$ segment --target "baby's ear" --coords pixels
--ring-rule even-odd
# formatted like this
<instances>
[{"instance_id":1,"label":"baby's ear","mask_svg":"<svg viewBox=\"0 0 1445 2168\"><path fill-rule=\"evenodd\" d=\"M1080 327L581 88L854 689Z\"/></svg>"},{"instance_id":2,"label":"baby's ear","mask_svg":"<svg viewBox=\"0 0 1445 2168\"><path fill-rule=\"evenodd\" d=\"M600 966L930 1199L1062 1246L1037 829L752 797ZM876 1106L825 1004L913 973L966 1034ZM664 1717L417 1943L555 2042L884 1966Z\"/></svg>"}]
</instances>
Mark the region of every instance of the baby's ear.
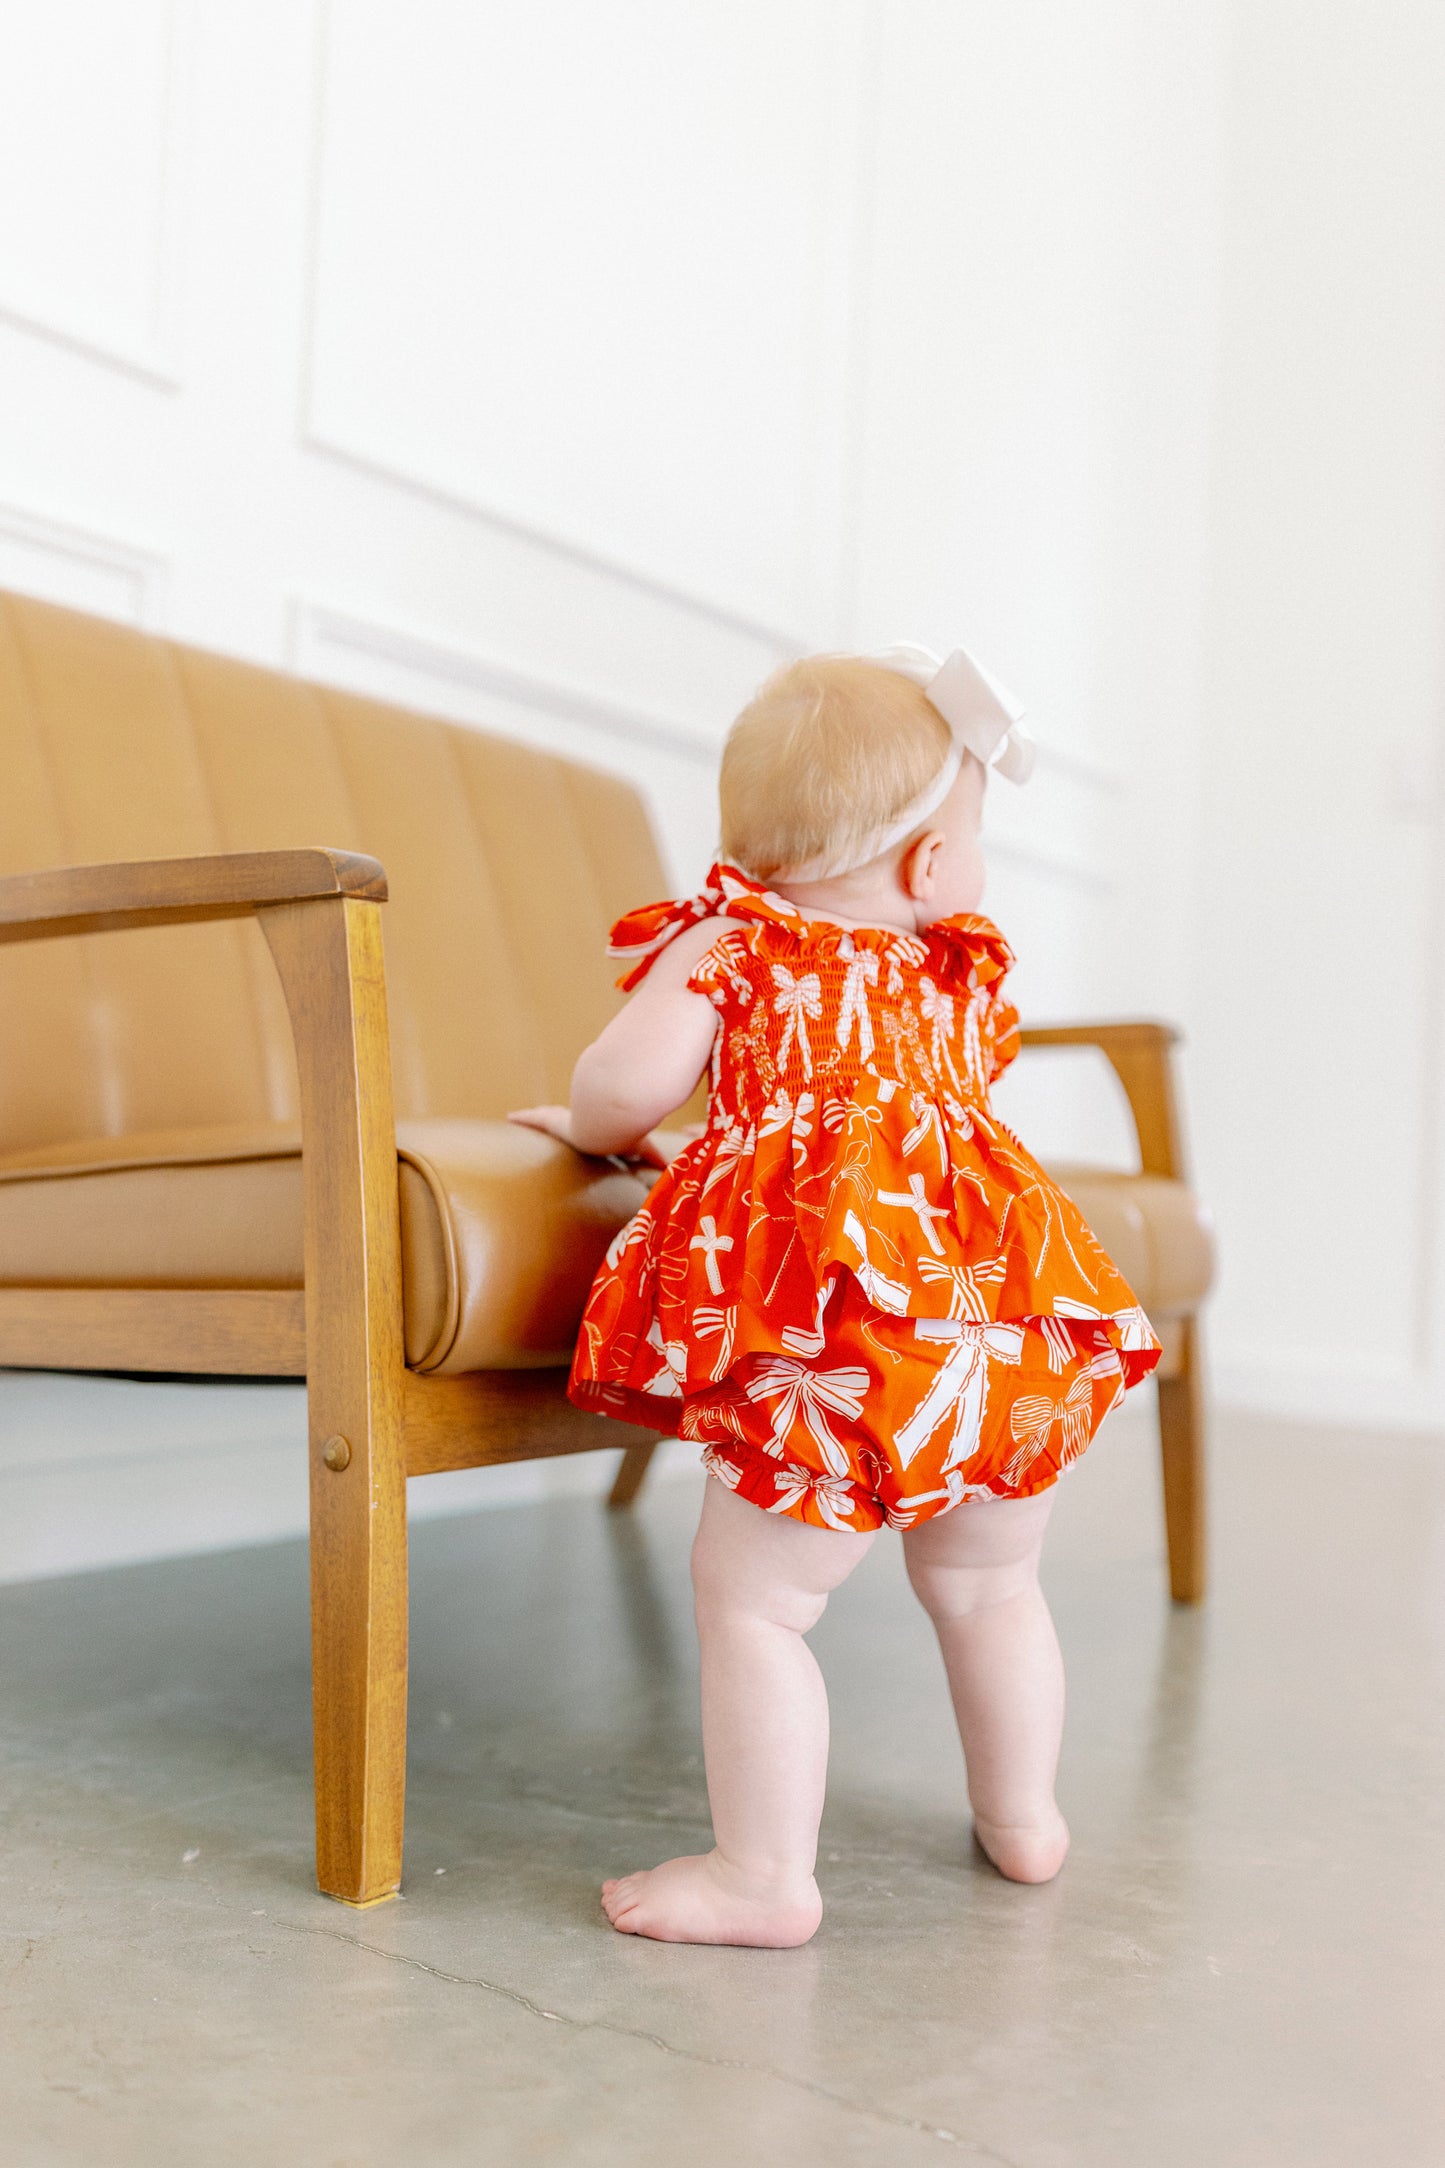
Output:
<instances>
[{"instance_id":1,"label":"baby's ear","mask_svg":"<svg viewBox=\"0 0 1445 2168\"><path fill-rule=\"evenodd\" d=\"M899 870L901 883L908 896L915 902L925 902L931 899L935 886L935 871L938 854L946 839L939 830L924 833L904 854Z\"/></svg>"}]
</instances>

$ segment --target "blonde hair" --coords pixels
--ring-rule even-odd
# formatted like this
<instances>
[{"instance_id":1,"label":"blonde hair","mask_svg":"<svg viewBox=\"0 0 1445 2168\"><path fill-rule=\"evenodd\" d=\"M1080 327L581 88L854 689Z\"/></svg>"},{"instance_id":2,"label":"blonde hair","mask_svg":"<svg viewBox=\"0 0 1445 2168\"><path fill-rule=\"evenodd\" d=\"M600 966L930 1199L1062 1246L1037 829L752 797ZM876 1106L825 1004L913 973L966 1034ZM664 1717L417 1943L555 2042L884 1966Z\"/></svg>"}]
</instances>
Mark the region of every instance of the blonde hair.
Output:
<instances>
[{"instance_id":1,"label":"blonde hair","mask_svg":"<svg viewBox=\"0 0 1445 2168\"><path fill-rule=\"evenodd\" d=\"M771 881L820 859L846 858L898 818L938 774L951 749L949 727L918 684L897 671L854 656L824 655L788 664L768 679L732 725L724 747L720 780L722 855L758 880Z\"/></svg>"}]
</instances>

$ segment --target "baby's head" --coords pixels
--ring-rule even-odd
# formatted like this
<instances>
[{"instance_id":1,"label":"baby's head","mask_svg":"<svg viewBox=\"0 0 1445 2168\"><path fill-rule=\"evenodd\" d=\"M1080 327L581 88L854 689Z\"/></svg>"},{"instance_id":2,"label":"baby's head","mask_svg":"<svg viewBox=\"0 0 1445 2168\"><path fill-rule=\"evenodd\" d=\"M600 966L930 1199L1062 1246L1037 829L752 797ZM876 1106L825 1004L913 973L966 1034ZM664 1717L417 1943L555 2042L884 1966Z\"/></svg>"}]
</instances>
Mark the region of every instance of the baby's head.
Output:
<instances>
[{"instance_id":1,"label":"baby's head","mask_svg":"<svg viewBox=\"0 0 1445 2168\"><path fill-rule=\"evenodd\" d=\"M723 753L720 783L722 856L771 888L834 894L846 916L849 893L872 901L895 892L921 926L934 917L975 909L982 896L983 870L977 840L986 774L978 759L964 751L958 775L941 800L930 793L948 771L955 744L948 724L918 683L902 672L864 658L824 655L788 664L769 679L732 725ZM914 806L921 807L917 821L898 831ZM914 864L926 843L926 865Z\"/></svg>"}]
</instances>

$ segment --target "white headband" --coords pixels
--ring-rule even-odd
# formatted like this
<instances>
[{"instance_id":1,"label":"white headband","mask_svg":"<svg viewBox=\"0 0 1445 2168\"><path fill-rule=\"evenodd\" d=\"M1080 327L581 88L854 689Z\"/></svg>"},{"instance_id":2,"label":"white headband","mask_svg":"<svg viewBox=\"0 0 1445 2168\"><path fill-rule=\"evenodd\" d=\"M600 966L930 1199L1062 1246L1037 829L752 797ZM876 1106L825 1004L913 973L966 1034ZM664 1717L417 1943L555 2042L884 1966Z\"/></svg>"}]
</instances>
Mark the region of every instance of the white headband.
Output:
<instances>
[{"instance_id":1,"label":"white headband","mask_svg":"<svg viewBox=\"0 0 1445 2168\"><path fill-rule=\"evenodd\" d=\"M842 857L821 857L785 874L790 881L813 881L837 878L875 860L904 839L943 802L958 775L965 753L972 753L985 768L993 767L1009 781L1022 786L1031 774L1035 757L1035 743L1021 724L1022 705L962 648L956 649L943 661L917 645L900 644L862 659L904 675L916 683L947 724L952 741L949 753L935 779L892 821L873 831Z\"/></svg>"}]
</instances>

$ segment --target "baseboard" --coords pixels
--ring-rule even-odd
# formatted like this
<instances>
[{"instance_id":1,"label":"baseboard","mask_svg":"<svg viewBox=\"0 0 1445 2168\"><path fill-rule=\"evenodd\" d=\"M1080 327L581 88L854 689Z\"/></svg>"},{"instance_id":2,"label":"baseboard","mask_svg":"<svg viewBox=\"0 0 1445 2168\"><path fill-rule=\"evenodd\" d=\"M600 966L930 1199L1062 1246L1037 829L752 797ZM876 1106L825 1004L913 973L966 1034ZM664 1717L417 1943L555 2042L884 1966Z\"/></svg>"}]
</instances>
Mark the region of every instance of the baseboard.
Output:
<instances>
[{"instance_id":1,"label":"baseboard","mask_svg":"<svg viewBox=\"0 0 1445 2168\"><path fill-rule=\"evenodd\" d=\"M0 1373L0 1583L45 1578L124 1564L241 1547L305 1535L307 1524L304 1389L295 1385L150 1383L38 1373ZM409 1486L409 1515L420 1520L567 1495L600 1495L610 1486L618 1455L602 1452L417 1478ZM697 1448L672 1441L658 1453L650 1480L697 1466Z\"/></svg>"}]
</instances>

